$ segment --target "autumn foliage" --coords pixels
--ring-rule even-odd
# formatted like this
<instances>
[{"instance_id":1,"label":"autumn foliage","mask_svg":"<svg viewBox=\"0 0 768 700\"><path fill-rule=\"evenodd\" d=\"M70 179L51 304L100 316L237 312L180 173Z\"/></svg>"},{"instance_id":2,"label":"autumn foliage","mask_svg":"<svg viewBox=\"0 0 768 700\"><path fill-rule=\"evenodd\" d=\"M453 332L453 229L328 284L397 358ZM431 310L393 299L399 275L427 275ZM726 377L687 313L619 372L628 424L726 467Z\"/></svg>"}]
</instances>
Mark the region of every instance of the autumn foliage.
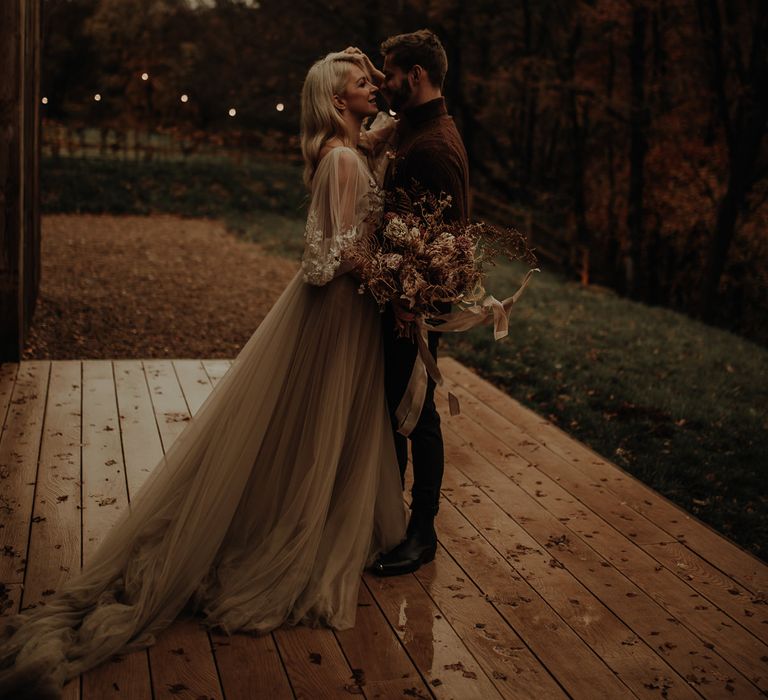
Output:
<instances>
[{"instance_id":1,"label":"autumn foliage","mask_svg":"<svg viewBox=\"0 0 768 700\"><path fill-rule=\"evenodd\" d=\"M768 342L768 4L759 0L524 0L513 2L447 0L351 3L331 0L282 2L151 0L47 0L43 86L50 99L46 115L63 122L168 131L182 136L219 134L222 141L257 146L267 133L293 144L298 126L298 95L307 66L325 52L352 44L376 56L380 40L391 34L430 25L442 38L450 58L445 94L469 151L477 215L528 230L544 267L558 268L586 283L607 285L641 301L669 306L734 329L756 340ZM105 98L96 104L91 97L98 89ZM237 106L237 119L227 117L230 106ZM150 73L151 81L140 81L141 70Z\"/></svg>"}]
</instances>

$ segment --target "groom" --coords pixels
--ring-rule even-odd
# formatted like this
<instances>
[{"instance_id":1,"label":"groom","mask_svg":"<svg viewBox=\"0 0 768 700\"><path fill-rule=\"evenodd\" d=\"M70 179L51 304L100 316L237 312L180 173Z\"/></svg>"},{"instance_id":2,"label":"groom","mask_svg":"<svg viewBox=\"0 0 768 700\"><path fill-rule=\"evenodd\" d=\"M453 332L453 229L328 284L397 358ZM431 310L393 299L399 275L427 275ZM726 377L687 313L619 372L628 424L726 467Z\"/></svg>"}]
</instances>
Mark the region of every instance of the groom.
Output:
<instances>
[{"instance_id":1,"label":"groom","mask_svg":"<svg viewBox=\"0 0 768 700\"><path fill-rule=\"evenodd\" d=\"M410 200L419 188L437 195L451 195L451 204L444 214L444 221L468 221L468 164L465 148L452 118L448 115L442 90L447 67L446 53L437 36L427 29L388 38L381 46L384 78L379 91L398 115L397 151L389 166L385 180L388 208L404 215L410 207ZM439 418L434 401L435 383L430 377L423 409L417 424L407 438L399 433L394 415L407 386L417 353L417 345L412 339L399 337L397 328L415 318L404 308L390 303L383 314L383 331L387 398L395 432L396 451L403 482L408 458L408 444L410 440L413 471L411 514L405 540L393 550L382 555L372 566L373 572L383 576L405 574L434 559L437 541L433 519L437 513L444 465L443 444ZM438 333L429 333L428 343L431 354L437 359ZM398 196L398 191L412 193L410 197Z\"/></svg>"}]
</instances>

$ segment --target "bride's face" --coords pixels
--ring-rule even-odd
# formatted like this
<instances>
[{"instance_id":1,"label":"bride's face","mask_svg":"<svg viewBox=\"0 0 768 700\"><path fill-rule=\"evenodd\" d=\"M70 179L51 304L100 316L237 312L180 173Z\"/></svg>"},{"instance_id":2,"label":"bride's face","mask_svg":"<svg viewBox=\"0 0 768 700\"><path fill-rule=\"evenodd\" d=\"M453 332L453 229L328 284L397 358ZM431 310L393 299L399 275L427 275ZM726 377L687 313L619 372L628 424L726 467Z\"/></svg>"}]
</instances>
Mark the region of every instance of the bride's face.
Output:
<instances>
[{"instance_id":1,"label":"bride's face","mask_svg":"<svg viewBox=\"0 0 768 700\"><path fill-rule=\"evenodd\" d=\"M352 66L349 71L344 92L341 97L347 109L353 114L360 117L365 117L374 115L379 111L376 102L376 96L378 92L378 88L370 82L369 78L365 72L360 68L356 66Z\"/></svg>"}]
</instances>

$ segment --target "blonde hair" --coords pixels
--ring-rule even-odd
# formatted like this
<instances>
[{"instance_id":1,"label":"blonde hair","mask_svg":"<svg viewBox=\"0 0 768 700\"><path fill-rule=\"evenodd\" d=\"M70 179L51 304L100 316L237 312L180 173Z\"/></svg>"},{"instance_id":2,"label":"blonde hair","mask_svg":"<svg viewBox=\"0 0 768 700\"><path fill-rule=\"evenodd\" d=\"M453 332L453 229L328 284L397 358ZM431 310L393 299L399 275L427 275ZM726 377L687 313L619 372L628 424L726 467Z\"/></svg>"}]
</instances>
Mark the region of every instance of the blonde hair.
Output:
<instances>
[{"instance_id":1,"label":"blonde hair","mask_svg":"<svg viewBox=\"0 0 768 700\"><path fill-rule=\"evenodd\" d=\"M305 163L304 172L304 183L310 188L319 160L319 155L325 143L336 136L346 142L347 135L345 122L333 102L333 94L342 94L351 66L358 66L368 76L367 70L360 55L341 52L333 52L314 63L307 73L301 93L301 148Z\"/></svg>"}]
</instances>

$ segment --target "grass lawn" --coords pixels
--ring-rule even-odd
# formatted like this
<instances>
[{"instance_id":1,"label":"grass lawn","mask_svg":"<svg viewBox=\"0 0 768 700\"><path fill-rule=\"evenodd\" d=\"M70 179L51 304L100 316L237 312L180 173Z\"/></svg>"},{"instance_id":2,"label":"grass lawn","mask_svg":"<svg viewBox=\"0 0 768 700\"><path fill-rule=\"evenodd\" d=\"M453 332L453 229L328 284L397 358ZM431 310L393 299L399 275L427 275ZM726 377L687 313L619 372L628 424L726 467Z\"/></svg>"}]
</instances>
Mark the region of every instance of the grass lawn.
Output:
<instances>
[{"instance_id":1,"label":"grass lawn","mask_svg":"<svg viewBox=\"0 0 768 700\"><path fill-rule=\"evenodd\" d=\"M582 287L545 270L534 279L512 314L509 337L496 343L487 328L446 337L442 348L495 384L763 559L768 556L768 350L727 332L698 323L678 313L631 302L605 290ZM147 213L153 211L221 218L243 237L259 242L275 254L298 258L302 247L304 193L297 166L266 163L237 168L227 164L130 163L52 159L43 162L43 208L50 212L101 211L115 213ZM516 289L525 270L505 263L494 270L485 286L500 299Z\"/></svg>"}]
</instances>

